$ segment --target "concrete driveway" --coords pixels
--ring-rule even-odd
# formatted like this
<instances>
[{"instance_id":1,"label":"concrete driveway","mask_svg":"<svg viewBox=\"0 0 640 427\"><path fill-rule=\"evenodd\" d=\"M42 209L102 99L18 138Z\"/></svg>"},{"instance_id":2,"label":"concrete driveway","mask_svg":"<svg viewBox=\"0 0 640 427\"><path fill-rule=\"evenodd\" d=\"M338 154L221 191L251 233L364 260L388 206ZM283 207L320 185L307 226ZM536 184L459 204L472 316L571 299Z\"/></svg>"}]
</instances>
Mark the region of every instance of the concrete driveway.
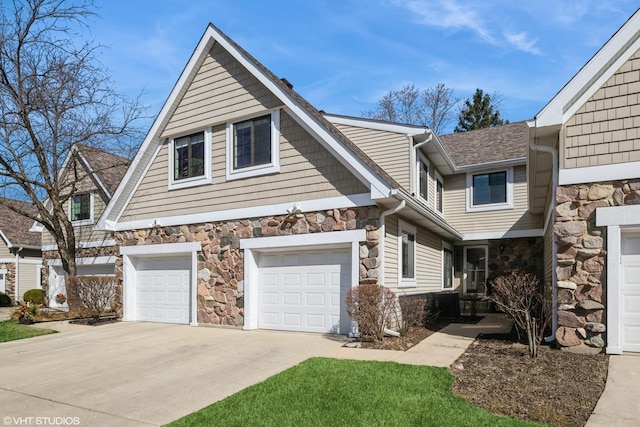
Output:
<instances>
[{"instance_id":1,"label":"concrete driveway","mask_svg":"<svg viewBox=\"0 0 640 427\"><path fill-rule=\"evenodd\" d=\"M67 332L0 344L0 413L4 425L37 425L39 420L26 417L41 417L39 425L56 424L117 426L162 425L195 411L312 357L333 354L343 344L338 337L312 334L260 331L246 332L234 329L196 327L141 322L137 323L119 323L95 327L83 326L67 326Z\"/></svg>"}]
</instances>

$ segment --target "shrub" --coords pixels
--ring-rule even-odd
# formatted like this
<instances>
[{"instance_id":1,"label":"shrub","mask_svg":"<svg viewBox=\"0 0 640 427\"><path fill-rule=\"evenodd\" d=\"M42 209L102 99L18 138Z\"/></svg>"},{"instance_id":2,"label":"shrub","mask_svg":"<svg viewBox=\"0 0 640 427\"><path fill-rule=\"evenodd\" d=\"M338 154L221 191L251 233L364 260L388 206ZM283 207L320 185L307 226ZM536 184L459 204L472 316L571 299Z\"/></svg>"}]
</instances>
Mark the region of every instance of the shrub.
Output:
<instances>
[{"instance_id":1,"label":"shrub","mask_svg":"<svg viewBox=\"0 0 640 427\"><path fill-rule=\"evenodd\" d=\"M16 309L12 314L12 318L20 320L19 319L23 318L32 323L38 313L38 304L31 302L23 302L25 303L20 303Z\"/></svg>"},{"instance_id":2,"label":"shrub","mask_svg":"<svg viewBox=\"0 0 640 427\"><path fill-rule=\"evenodd\" d=\"M427 304L427 299L403 295L398 298L399 309L400 307L397 323L400 334L406 334L411 327L423 326L426 324L428 311L426 306Z\"/></svg>"},{"instance_id":3,"label":"shrub","mask_svg":"<svg viewBox=\"0 0 640 427\"><path fill-rule=\"evenodd\" d=\"M529 354L532 358L537 356L539 346L543 338L544 332L549 323L551 310L549 299L545 297L545 291L538 277L530 273L513 272L509 274L498 277L492 281L491 294L484 298L494 303L497 307L505 312L513 319L516 330L520 339L526 338L529 349Z\"/></svg>"},{"instance_id":4,"label":"shrub","mask_svg":"<svg viewBox=\"0 0 640 427\"><path fill-rule=\"evenodd\" d=\"M346 300L347 311L351 318L357 322L361 339L379 341L383 340L385 325L396 308L396 296L392 291L384 287L374 284L364 284L348 290Z\"/></svg>"},{"instance_id":5,"label":"shrub","mask_svg":"<svg viewBox=\"0 0 640 427\"><path fill-rule=\"evenodd\" d=\"M11 298L7 295L1 292L0 293L0 307L8 307L12 305L12 303Z\"/></svg>"},{"instance_id":6,"label":"shrub","mask_svg":"<svg viewBox=\"0 0 640 427\"><path fill-rule=\"evenodd\" d=\"M75 292L81 305L86 311L89 316L97 319L103 314L111 310L112 301L115 294L116 280L114 276L73 276L70 281L71 286L75 287Z\"/></svg>"},{"instance_id":7,"label":"shrub","mask_svg":"<svg viewBox=\"0 0 640 427\"><path fill-rule=\"evenodd\" d=\"M24 302L27 302L36 304L41 305L43 302L43 291L40 289L30 289L25 292L23 298Z\"/></svg>"}]
</instances>

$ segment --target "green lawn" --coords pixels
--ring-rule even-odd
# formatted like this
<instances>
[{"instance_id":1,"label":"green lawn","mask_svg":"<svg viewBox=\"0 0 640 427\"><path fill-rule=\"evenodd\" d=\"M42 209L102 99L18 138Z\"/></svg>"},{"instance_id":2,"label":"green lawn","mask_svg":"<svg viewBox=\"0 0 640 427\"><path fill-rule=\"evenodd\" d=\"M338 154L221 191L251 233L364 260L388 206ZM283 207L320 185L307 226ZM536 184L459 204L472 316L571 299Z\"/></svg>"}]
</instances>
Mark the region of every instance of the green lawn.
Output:
<instances>
[{"instance_id":1,"label":"green lawn","mask_svg":"<svg viewBox=\"0 0 640 427\"><path fill-rule=\"evenodd\" d=\"M223 400L174 422L169 426L192 426L213 425L238 426L434 426L534 426L539 424L495 416L455 396L451 393L454 377L444 368L403 365L391 362L370 362L314 358L272 377L261 383L243 390Z\"/></svg>"},{"instance_id":2,"label":"green lawn","mask_svg":"<svg viewBox=\"0 0 640 427\"><path fill-rule=\"evenodd\" d=\"M20 324L17 320L8 320L0 322L0 343L10 341L34 337L36 336L54 333L57 331L47 329L37 328Z\"/></svg>"}]
</instances>

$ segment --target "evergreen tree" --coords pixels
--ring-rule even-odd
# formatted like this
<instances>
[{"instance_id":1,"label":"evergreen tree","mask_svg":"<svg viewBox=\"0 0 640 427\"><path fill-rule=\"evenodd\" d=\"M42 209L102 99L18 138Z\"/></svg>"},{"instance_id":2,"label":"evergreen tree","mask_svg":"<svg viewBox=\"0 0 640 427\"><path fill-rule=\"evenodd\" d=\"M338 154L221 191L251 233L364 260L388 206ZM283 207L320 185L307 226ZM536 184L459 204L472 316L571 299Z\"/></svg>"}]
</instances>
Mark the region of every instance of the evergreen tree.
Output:
<instances>
[{"instance_id":1,"label":"evergreen tree","mask_svg":"<svg viewBox=\"0 0 640 427\"><path fill-rule=\"evenodd\" d=\"M492 96L484 93L481 89L478 88L472 98L466 100L459 113L458 124L454 130L456 133L498 126L509 123L501 118L498 108L499 100L496 102L497 95Z\"/></svg>"}]
</instances>

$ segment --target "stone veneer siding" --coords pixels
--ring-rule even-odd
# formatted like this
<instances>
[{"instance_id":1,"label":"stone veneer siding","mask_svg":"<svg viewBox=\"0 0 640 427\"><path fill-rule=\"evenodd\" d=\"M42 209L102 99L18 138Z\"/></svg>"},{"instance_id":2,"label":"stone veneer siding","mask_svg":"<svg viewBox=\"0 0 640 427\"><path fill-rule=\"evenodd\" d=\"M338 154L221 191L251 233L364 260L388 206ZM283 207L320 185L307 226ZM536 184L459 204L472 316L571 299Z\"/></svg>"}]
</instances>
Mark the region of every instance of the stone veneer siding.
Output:
<instances>
[{"instance_id":1,"label":"stone veneer siding","mask_svg":"<svg viewBox=\"0 0 640 427\"><path fill-rule=\"evenodd\" d=\"M556 332L557 341L562 347L588 346L600 351L605 346L606 330L604 313L606 304L606 227L595 227L595 210L600 207L640 204L640 179L630 180L563 186L557 188L556 193L557 206L554 212L555 216L554 231L557 247L557 256L558 328Z\"/></svg>"},{"instance_id":2,"label":"stone veneer siding","mask_svg":"<svg viewBox=\"0 0 640 427\"><path fill-rule=\"evenodd\" d=\"M374 206L304 213L304 218L297 219L285 216L280 216L162 227L117 232L115 236L117 244L127 246L200 241L202 248L198 255L198 270L197 303L198 323L240 326L244 325L244 255L240 248L240 240L249 238L327 232L339 232L344 230L363 229L367 230L367 242L360 242L360 264L359 269L360 283L377 283L379 262L378 257L378 247L379 239L378 226L379 208ZM122 287L122 256L116 261L116 276L118 280L118 294L121 303ZM118 314L122 316L121 305Z\"/></svg>"},{"instance_id":3,"label":"stone veneer siding","mask_svg":"<svg viewBox=\"0 0 640 427\"><path fill-rule=\"evenodd\" d=\"M43 304L47 307L49 303L48 299L49 271L49 261L51 260L60 258L59 252L56 250L51 251L42 251L43 266L41 276L41 284L43 291ZM114 245L113 246L89 248L81 248L77 249L76 259L91 257L114 256L119 256L119 250L118 246ZM117 294L116 303L116 307L120 309L122 299L121 294ZM117 293L121 291L121 289L117 289Z\"/></svg>"},{"instance_id":4,"label":"stone veneer siding","mask_svg":"<svg viewBox=\"0 0 640 427\"><path fill-rule=\"evenodd\" d=\"M541 278L543 273L543 238L539 237L534 237L530 238L504 239L490 241L488 249L489 250L488 277L489 281L503 275L516 271L531 273Z\"/></svg>"}]
</instances>

